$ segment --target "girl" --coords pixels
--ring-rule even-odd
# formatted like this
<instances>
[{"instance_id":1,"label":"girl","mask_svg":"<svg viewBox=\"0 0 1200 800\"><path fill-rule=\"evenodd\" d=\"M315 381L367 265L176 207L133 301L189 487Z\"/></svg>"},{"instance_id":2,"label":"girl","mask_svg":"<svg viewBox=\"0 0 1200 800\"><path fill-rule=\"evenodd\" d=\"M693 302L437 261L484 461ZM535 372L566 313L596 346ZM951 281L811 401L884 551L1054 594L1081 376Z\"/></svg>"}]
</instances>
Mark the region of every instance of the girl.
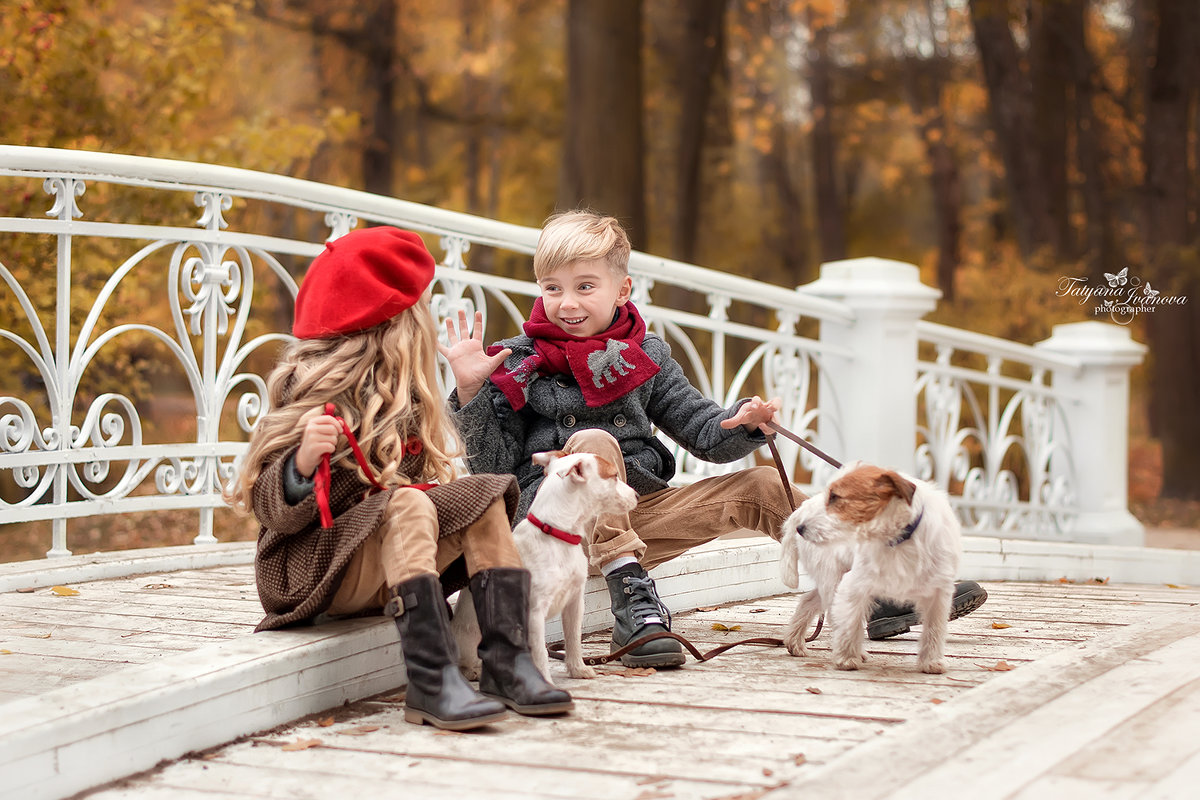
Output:
<instances>
[{"instance_id":1,"label":"girl","mask_svg":"<svg viewBox=\"0 0 1200 800\"><path fill-rule=\"evenodd\" d=\"M311 264L296 299L294 341L284 352L266 383L271 410L256 424L242 468L227 494L233 508L254 514L260 523L255 576L266 615L257 631L312 621L318 614L347 615L382 608L395 616L408 676L405 720L453 730L472 729L503 717L506 705L521 714L556 714L572 708L571 696L545 681L531 661L525 636L529 581L512 540L510 522L518 501L517 485L511 476L479 475L456 479L452 460L462 449L436 381L436 328L427 306L435 262L417 234L386 227L356 230L328 244ZM440 575L464 563L482 631L480 696L461 677Z\"/></svg>"}]
</instances>

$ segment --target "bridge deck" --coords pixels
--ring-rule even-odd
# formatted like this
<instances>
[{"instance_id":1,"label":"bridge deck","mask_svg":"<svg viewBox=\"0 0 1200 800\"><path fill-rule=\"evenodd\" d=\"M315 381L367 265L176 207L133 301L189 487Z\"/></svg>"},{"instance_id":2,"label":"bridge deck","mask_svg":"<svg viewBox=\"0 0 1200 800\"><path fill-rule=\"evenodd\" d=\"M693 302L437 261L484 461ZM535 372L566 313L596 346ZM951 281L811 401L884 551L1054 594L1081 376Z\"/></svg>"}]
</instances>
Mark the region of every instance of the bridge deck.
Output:
<instances>
[{"instance_id":1,"label":"bridge deck","mask_svg":"<svg viewBox=\"0 0 1200 800\"><path fill-rule=\"evenodd\" d=\"M780 649L738 648L707 663L646 675L610 666L594 681L569 680L556 663L554 679L575 694L577 710L559 719L510 718L479 733L451 734L402 722L402 691L387 692L195 754L91 792L88 798L298 798L394 790L401 786L419 797L729 798L945 796L967 787L972 797L1181 797L1194 790L1200 771L1200 590L1163 586L989 582L990 601L978 613L951 624L948 674L933 677L915 672L916 633L870 645L868 667L852 674L830 668L827 634L821 634L810 658L792 658ZM13 718L51 694L112 687L189 651L195 659L247 640L260 614L249 565L175 571L72 584L66 596L50 588L0 594L0 700L9 720L0 740L19 741L23 733ZM778 636L794 605L789 595L713 606L678 616L676 629L705 649L737 637ZM603 648L603 633L589 635L593 649Z\"/></svg>"}]
</instances>

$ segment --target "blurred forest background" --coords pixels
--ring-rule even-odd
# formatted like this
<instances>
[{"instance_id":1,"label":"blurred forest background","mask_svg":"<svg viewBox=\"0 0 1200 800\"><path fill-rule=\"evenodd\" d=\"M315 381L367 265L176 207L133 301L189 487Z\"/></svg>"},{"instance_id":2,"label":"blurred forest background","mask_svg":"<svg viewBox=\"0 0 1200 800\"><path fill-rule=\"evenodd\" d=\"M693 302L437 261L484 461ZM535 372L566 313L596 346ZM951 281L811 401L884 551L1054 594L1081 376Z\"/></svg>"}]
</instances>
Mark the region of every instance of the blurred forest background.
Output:
<instances>
[{"instance_id":1,"label":"blurred forest background","mask_svg":"<svg viewBox=\"0 0 1200 800\"><path fill-rule=\"evenodd\" d=\"M1186 302L1135 317L1131 332L1151 348L1146 365L1135 372L1131 493L1135 512L1146 522L1200 527L1200 2L1193 0L106 0L0 0L0 142L179 158L282 173L537 227L554 210L586 205L622 218L639 249L790 287L812 281L823 261L868 254L910 261L945 295L932 319L1029 343L1046 338L1053 324L1095 318L1076 299L1055 296L1062 276L1086 277L1093 286L1121 269ZM45 196L0 196L0 215L41 213Z\"/></svg>"}]
</instances>

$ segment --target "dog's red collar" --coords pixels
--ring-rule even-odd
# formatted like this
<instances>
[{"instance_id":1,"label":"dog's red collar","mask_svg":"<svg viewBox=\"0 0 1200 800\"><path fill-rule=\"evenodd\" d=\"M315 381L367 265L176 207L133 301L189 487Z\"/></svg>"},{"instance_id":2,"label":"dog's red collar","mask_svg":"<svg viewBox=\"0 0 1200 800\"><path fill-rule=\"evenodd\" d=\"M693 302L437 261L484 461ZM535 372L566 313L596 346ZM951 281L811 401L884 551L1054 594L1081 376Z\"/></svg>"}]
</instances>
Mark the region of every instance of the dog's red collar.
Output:
<instances>
[{"instance_id":1,"label":"dog's red collar","mask_svg":"<svg viewBox=\"0 0 1200 800\"><path fill-rule=\"evenodd\" d=\"M577 535L552 526L539 520L534 514L530 513L527 516L527 520L540 530L545 533L570 544L577 545L582 542L582 537Z\"/></svg>"}]
</instances>

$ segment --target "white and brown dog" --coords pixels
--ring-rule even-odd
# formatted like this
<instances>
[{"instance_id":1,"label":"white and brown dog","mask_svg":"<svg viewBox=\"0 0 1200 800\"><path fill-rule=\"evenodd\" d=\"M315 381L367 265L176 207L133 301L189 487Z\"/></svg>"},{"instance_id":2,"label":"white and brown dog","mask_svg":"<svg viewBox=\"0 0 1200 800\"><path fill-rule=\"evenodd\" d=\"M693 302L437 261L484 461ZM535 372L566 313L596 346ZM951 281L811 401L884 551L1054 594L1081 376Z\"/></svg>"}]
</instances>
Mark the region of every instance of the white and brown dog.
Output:
<instances>
[{"instance_id":1,"label":"white and brown dog","mask_svg":"<svg viewBox=\"0 0 1200 800\"><path fill-rule=\"evenodd\" d=\"M600 514L632 510L637 504L637 492L619 478L615 466L605 459L588 453L572 454L556 451L534 454L533 461L543 467L545 476L525 518L514 528L514 540L525 568L532 573L527 631L532 660L545 677L549 675L549 661L545 638L546 621L561 614L564 640L564 662L570 678L594 678L597 672L583 663L581 641L584 589L589 565L582 544L588 540ZM469 590L462 590L451 626L459 646L461 670L470 680L478 677L480 665L476 650L480 635Z\"/></svg>"},{"instance_id":2,"label":"white and brown dog","mask_svg":"<svg viewBox=\"0 0 1200 800\"><path fill-rule=\"evenodd\" d=\"M823 492L809 498L785 521L780 542L784 545L780 571L785 584L797 588L800 563L815 582L815 588L802 597L783 637L791 655L804 655L804 637L811 620L820 610L833 628L833 658L837 669L857 669L864 661L864 628L876 598L913 604L923 624L919 645L918 668L927 673L944 673L944 647L961 548L961 527L945 493L930 483L879 467L854 463L841 469Z\"/></svg>"}]
</instances>

